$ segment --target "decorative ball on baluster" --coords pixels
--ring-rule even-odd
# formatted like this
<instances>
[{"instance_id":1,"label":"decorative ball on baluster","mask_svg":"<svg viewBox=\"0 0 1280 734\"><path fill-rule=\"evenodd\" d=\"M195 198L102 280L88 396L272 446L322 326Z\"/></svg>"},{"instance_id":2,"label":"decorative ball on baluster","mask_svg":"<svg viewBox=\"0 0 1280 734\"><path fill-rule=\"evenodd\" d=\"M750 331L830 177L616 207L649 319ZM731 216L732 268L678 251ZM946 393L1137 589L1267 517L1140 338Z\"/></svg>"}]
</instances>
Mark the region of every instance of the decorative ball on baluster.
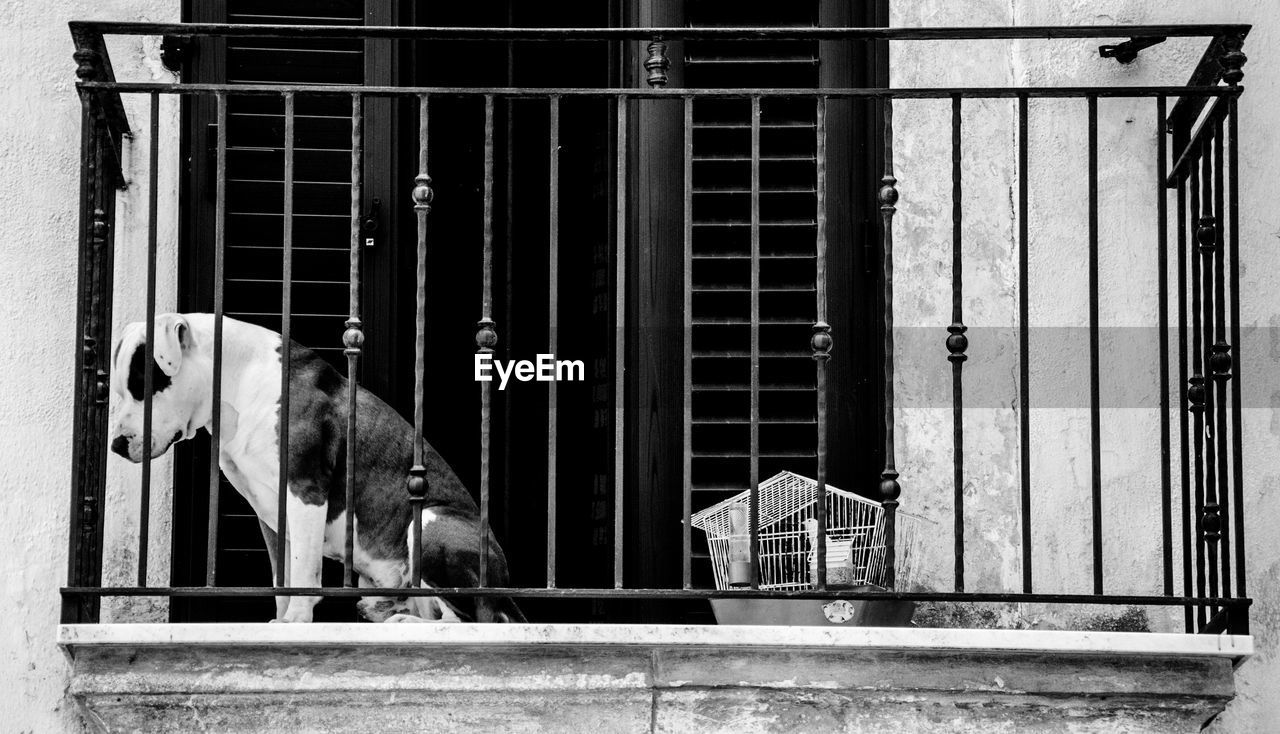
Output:
<instances>
[{"instance_id":1,"label":"decorative ball on baluster","mask_svg":"<svg viewBox=\"0 0 1280 734\"><path fill-rule=\"evenodd\" d=\"M966 352L968 345L968 340L965 334L967 328L964 324L955 323L947 327L949 334L946 340L946 346L949 352L948 359L954 362L959 361L965 361L967 358Z\"/></svg>"},{"instance_id":2,"label":"decorative ball on baluster","mask_svg":"<svg viewBox=\"0 0 1280 734\"><path fill-rule=\"evenodd\" d=\"M660 87L665 85L669 79L666 73L670 66L670 62L666 54L667 44L660 39L655 39L646 47L650 57L644 62L643 66L649 73L647 80L651 87Z\"/></svg>"},{"instance_id":3,"label":"decorative ball on baluster","mask_svg":"<svg viewBox=\"0 0 1280 734\"><path fill-rule=\"evenodd\" d=\"M878 197L882 207L892 207L896 205L899 195L895 185L897 181L891 179L891 183L888 183L880 188Z\"/></svg>"},{"instance_id":4,"label":"decorative ball on baluster","mask_svg":"<svg viewBox=\"0 0 1280 734\"><path fill-rule=\"evenodd\" d=\"M347 350L352 350L357 351L361 349L364 343L364 335L362 330L357 323L351 326L344 331L343 338L343 343Z\"/></svg>"},{"instance_id":5,"label":"decorative ball on baluster","mask_svg":"<svg viewBox=\"0 0 1280 734\"><path fill-rule=\"evenodd\" d=\"M1190 409L1193 412L1203 411L1206 397L1203 377L1192 377L1189 381L1188 394L1188 398L1191 404Z\"/></svg>"},{"instance_id":6,"label":"decorative ball on baluster","mask_svg":"<svg viewBox=\"0 0 1280 734\"><path fill-rule=\"evenodd\" d=\"M433 201L434 193L431 187L432 180L430 176L423 174L415 177L415 186L412 192L412 197L416 207L425 207L429 208Z\"/></svg>"},{"instance_id":7,"label":"decorative ball on baluster","mask_svg":"<svg viewBox=\"0 0 1280 734\"><path fill-rule=\"evenodd\" d=\"M76 75L82 81L91 81L95 75L100 64L101 58L99 53L90 49L79 49L73 53L73 58L77 64Z\"/></svg>"},{"instance_id":8,"label":"decorative ball on baluster","mask_svg":"<svg viewBox=\"0 0 1280 734\"><path fill-rule=\"evenodd\" d=\"M1214 218L1210 216L1202 216L1199 221L1199 225L1196 231L1196 240L1199 245L1202 252L1212 252L1215 246L1216 232L1214 224Z\"/></svg>"},{"instance_id":9,"label":"decorative ball on baluster","mask_svg":"<svg viewBox=\"0 0 1280 734\"><path fill-rule=\"evenodd\" d=\"M477 347L480 352L491 353L498 342L498 337L495 328L495 323L491 320L487 319L483 319L477 322L477 331L475 337Z\"/></svg>"},{"instance_id":10,"label":"decorative ball on baluster","mask_svg":"<svg viewBox=\"0 0 1280 734\"><path fill-rule=\"evenodd\" d=\"M821 360L830 358L829 353L833 345L833 339L830 333L830 325L821 321L814 324L812 328L813 332L811 338L811 348L813 351L813 358Z\"/></svg>"},{"instance_id":11,"label":"decorative ball on baluster","mask_svg":"<svg viewBox=\"0 0 1280 734\"><path fill-rule=\"evenodd\" d=\"M886 503L893 502L895 504L901 492L901 488L897 479L899 475L893 471L887 471L882 473L882 477L879 487L880 496L882 501Z\"/></svg>"},{"instance_id":12,"label":"decorative ball on baluster","mask_svg":"<svg viewBox=\"0 0 1280 734\"><path fill-rule=\"evenodd\" d=\"M1202 519L1202 527L1205 535L1208 540L1217 540L1220 534L1222 525L1218 505L1214 504L1208 504L1205 509L1205 513Z\"/></svg>"},{"instance_id":13,"label":"decorative ball on baluster","mask_svg":"<svg viewBox=\"0 0 1280 734\"><path fill-rule=\"evenodd\" d=\"M1210 368L1215 374L1215 376L1224 378L1227 377L1233 365L1233 359L1230 353L1230 346L1223 343L1217 343L1212 348L1212 352L1209 361Z\"/></svg>"},{"instance_id":14,"label":"decorative ball on baluster","mask_svg":"<svg viewBox=\"0 0 1280 734\"><path fill-rule=\"evenodd\" d=\"M425 475L426 469L422 466L416 465L410 469L410 475L407 481L407 490L411 498L416 499L421 499L425 497L427 489Z\"/></svg>"},{"instance_id":15,"label":"decorative ball on baluster","mask_svg":"<svg viewBox=\"0 0 1280 734\"><path fill-rule=\"evenodd\" d=\"M95 209L93 213L92 228L92 236L97 240L104 240L107 232L107 225L105 219L105 212L101 209Z\"/></svg>"},{"instance_id":16,"label":"decorative ball on baluster","mask_svg":"<svg viewBox=\"0 0 1280 734\"><path fill-rule=\"evenodd\" d=\"M1226 51L1220 58L1220 62L1223 69L1222 79L1230 85L1236 85L1243 79L1242 67L1247 60L1247 56L1242 52L1243 38L1237 34L1224 37L1223 46Z\"/></svg>"}]
</instances>

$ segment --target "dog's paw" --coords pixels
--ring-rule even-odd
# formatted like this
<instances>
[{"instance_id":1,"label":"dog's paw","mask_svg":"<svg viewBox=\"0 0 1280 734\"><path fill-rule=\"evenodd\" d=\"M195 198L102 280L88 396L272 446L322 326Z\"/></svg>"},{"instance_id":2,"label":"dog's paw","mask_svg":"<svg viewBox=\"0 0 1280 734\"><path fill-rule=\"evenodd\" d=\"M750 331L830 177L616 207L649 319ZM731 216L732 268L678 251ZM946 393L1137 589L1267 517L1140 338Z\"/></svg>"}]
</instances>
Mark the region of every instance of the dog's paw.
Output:
<instances>
[{"instance_id":1,"label":"dog's paw","mask_svg":"<svg viewBox=\"0 0 1280 734\"><path fill-rule=\"evenodd\" d=\"M285 623L311 623L313 619L312 609L299 609L295 608L286 611L283 616L271 621Z\"/></svg>"},{"instance_id":2,"label":"dog's paw","mask_svg":"<svg viewBox=\"0 0 1280 734\"><path fill-rule=\"evenodd\" d=\"M398 613L386 618L385 623L425 623L429 621L427 620L415 615L404 613Z\"/></svg>"}]
</instances>

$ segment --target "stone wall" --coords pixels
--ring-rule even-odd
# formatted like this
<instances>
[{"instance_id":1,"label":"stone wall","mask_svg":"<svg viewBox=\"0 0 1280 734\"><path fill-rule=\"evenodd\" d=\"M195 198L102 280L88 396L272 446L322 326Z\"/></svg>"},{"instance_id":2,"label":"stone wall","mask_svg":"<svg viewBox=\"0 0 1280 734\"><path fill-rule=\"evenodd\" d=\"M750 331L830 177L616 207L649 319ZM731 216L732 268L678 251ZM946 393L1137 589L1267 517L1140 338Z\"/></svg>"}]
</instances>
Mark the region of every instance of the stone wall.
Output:
<instances>
[{"instance_id":1,"label":"stone wall","mask_svg":"<svg viewBox=\"0 0 1280 734\"><path fill-rule=\"evenodd\" d=\"M1280 471L1273 459L1280 434L1280 348L1276 348L1280 301L1272 281L1280 269L1277 146L1270 121L1276 118L1280 21L1269 3L1253 0L1219 7L1188 0L1076 0L1061 2L891 2L892 26L1062 25L1251 22L1240 111L1242 344L1236 346L1244 403L1245 514L1249 547L1248 577L1259 653L1238 671L1241 694L1217 724L1223 731L1249 731L1280 718L1280 701L1261 693L1280 679L1280 593L1274 585L1280 553L1268 539L1280 505L1275 493ZM1032 526L1035 591L1091 593L1088 314L1087 106L1082 100L1032 100L1029 109L1029 177ZM1161 594L1160 465L1157 352L1155 135L1157 128L1154 100L1098 101L1103 515L1106 592ZM1017 103L1006 99L964 103L962 148L964 321L971 329L966 374L965 451L966 586L969 591L1021 590L1019 396L1017 368L1018 244ZM944 340L951 317L951 103L945 100L901 101L895 108L895 158L900 196L895 227L898 435L903 510L923 513L948 531L933 534L927 555L933 588L951 589L953 506L951 384ZM1201 39L1173 40L1147 50L1130 66L1099 58L1096 46L1111 40L894 43L890 51L893 86L1111 85L1184 84L1205 46ZM1019 606L996 615L1010 626L1072 624L1079 612ZM1181 611L1147 608L1152 630L1181 629ZM1181 588L1181 555L1175 546L1176 587ZM1173 456L1179 452L1175 406Z\"/></svg>"}]
</instances>

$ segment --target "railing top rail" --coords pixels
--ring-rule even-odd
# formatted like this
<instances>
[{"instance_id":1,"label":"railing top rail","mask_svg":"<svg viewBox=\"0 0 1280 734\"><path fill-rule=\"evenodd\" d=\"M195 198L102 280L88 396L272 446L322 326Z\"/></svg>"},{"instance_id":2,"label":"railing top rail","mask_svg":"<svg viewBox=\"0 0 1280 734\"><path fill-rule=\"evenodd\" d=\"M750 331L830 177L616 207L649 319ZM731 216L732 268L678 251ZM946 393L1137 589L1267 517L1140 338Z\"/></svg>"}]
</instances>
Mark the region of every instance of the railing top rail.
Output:
<instances>
[{"instance_id":1,"label":"railing top rail","mask_svg":"<svg viewBox=\"0 0 1280 734\"><path fill-rule=\"evenodd\" d=\"M80 83L82 89L134 93L191 94L209 94L221 92L242 96L295 94L379 97L435 96L555 97L694 98L805 97L843 98L860 97L907 99L948 98L1054 98L1191 96L1210 98L1236 96L1240 89L1221 86L1184 87L1174 86L968 87L929 87L907 88L866 87L852 88L785 88L781 87L729 88L516 87L394 86L289 84L215 84L193 83L89 81Z\"/></svg>"},{"instance_id":2,"label":"railing top rail","mask_svg":"<svg viewBox=\"0 0 1280 734\"><path fill-rule=\"evenodd\" d=\"M644 40L659 37L670 40L888 40L892 41L937 40L1061 39L1149 38L1170 37L1213 37L1247 34L1252 27L1246 24L1090 25L1068 26L898 27L894 28L858 27L827 28L789 27L726 27L520 28L250 24L172 23L107 21L71 21L69 25L73 35L172 35L293 38L338 38L440 40L555 41Z\"/></svg>"}]
</instances>

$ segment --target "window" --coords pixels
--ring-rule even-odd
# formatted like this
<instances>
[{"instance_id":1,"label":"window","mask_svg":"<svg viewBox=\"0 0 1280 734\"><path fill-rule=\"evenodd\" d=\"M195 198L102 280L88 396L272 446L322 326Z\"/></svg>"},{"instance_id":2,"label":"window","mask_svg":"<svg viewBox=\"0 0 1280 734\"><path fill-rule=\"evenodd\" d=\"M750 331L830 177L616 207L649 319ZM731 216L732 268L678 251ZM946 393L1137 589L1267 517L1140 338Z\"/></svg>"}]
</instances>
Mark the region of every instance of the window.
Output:
<instances>
[{"instance_id":1,"label":"window","mask_svg":"<svg viewBox=\"0 0 1280 734\"><path fill-rule=\"evenodd\" d=\"M695 510L748 487L748 429L743 278L749 278L749 102L705 100L694 106L692 424L683 418L680 191L652 185L681 169L679 104L633 101L628 189L643 193L628 221L627 312L642 334L627 353L627 486L628 579L654 588L681 584L681 492L688 451ZM557 357L585 360L589 383L557 390L556 445L595 448L556 454L557 552L560 584L589 587L610 579L613 524L612 252L613 141L610 107L605 100L564 99L561 114ZM813 474L815 395L807 340L814 315L815 125L813 100L771 100L762 113L762 211L760 439L762 477L783 468ZM638 58L619 63L617 44L509 44L505 55L470 43L204 38L189 50L183 79L208 82L484 86L642 87ZM436 196L431 218L428 312L457 318L429 319L428 350L448 357L429 360L429 439L475 492L478 422L470 359L478 308L484 109L479 99L433 99L431 164ZM860 202L869 201L874 161L867 133L871 102L831 102L828 120L832 176L827 206L831 252L828 263L828 308L841 313L834 336L848 351L832 366L831 437L862 449L833 456L830 481L874 495L877 459L878 356L875 324L874 225ZM414 228L407 192L416 168L416 116L406 100L369 98L366 104L362 308L366 342L359 369L362 383L407 415L411 414ZM728 9L700 0L609 5L582 1L539 7L470 8L336 0L320 3L227 1L200 5L188 19L203 22L451 26L522 25L603 27L664 13L691 25L872 25L882 17L855 18L835 2L743 3ZM524 359L546 350L549 340L547 159L548 102L495 100L495 314L504 354ZM346 369L340 346L347 296L350 129L348 101L300 97L296 127L294 338ZM241 97L228 110L226 314L280 330L279 232L282 208L283 102ZM549 398L540 387L494 393L493 526L508 553L515 585L541 585L545 579ZM808 41L726 45L707 40L675 50L675 70L688 86L851 86L883 79L883 57L855 57L851 44ZM184 309L210 310L214 220L212 151L216 120L211 98L185 102ZM268 564L255 515L225 481L220 498L219 585L269 584ZM174 584L204 582L207 448L189 443L179 455L192 491L178 492ZM544 603L557 619L645 619L711 621L704 604ZM174 619L260 619L270 607L261 599L220 599L174 605ZM350 619L350 605L332 599L319 607L325 619ZM696 584L711 584L704 546L692 561ZM341 584L336 563L324 581Z\"/></svg>"}]
</instances>

